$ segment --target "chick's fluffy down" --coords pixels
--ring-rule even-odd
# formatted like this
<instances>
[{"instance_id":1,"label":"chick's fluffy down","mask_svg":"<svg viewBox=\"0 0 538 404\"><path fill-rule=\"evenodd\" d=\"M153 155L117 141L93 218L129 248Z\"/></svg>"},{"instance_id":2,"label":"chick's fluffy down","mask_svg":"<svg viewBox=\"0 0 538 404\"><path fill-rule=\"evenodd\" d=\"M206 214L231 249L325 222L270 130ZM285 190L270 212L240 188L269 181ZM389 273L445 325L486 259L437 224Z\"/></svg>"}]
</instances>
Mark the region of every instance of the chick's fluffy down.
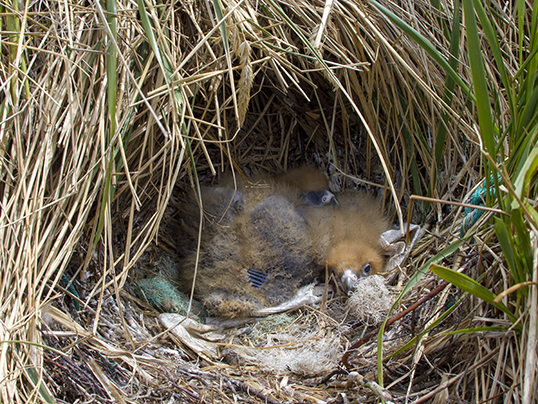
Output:
<instances>
[{"instance_id":1,"label":"chick's fluffy down","mask_svg":"<svg viewBox=\"0 0 538 404\"><path fill-rule=\"evenodd\" d=\"M367 267L370 272L364 275L379 273L383 271L384 260L379 242L381 234L389 228L388 221L384 216L376 200L370 195L360 192L347 192L338 196L339 206L334 208L326 207L322 209L308 209L307 221L317 259L319 263L333 269L337 278L341 279L345 271L349 269L359 278L363 275L363 269Z\"/></svg>"}]
</instances>

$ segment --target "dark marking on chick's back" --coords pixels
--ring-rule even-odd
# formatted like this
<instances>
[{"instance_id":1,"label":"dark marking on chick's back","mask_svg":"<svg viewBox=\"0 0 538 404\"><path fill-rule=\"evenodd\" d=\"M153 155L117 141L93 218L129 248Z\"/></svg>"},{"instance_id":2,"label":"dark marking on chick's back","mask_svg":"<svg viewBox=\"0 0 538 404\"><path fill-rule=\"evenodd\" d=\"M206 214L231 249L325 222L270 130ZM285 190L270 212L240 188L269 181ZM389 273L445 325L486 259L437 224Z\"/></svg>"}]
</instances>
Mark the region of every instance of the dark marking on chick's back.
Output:
<instances>
[{"instance_id":1,"label":"dark marking on chick's back","mask_svg":"<svg viewBox=\"0 0 538 404\"><path fill-rule=\"evenodd\" d=\"M267 280L267 274L261 271L257 270L253 268L249 268L247 271L249 281L253 287L258 288L260 288Z\"/></svg>"}]
</instances>

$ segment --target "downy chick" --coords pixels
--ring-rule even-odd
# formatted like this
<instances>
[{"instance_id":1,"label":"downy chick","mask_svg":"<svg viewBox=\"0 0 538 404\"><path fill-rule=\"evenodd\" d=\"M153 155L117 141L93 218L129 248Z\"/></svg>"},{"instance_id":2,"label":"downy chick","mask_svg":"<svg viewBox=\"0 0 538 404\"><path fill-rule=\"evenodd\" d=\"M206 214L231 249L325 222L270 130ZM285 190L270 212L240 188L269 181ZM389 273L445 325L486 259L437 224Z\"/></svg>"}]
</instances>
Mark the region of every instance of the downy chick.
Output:
<instances>
[{"instance_id":1,"label":"downy chick","mask_svg":"<svg viewBox=\"0 0 538 404\"><path fill-rule=\"evenodd\" d=\"M308 209L307 214L307 221L316 254L317 261L322 265L327 265L334 273L339 284L346 293L351 293L359 279L383 271L384 260L379 240L382 233L388 229L389 225L378 204L374 198L362 192L346 192L338 196L339 206L325 209Z\"/></svg>"},{"instance_id":2,"label":"downy chick","mask_svg":"<svg viewBox=\"0 0 538 404\"><path fill-rule=\"evenodd\" d=\"M239 190L224 187L204 188L202 194L205 221L198 267L195 283L195 295L206 307L212 315L227 318L246 317L261 309L281 304L294 296L299 288L311 282L320 269L314 258L311 241L306 222L304 206L318 208L336 204L336 198L328 189L328 181L322 172L312 167L302 167L269 180L263 185L255 187L244 187ZM191 252L184 261L181 277L184 291L189 292L193 282L196 257L196 250L190 242ZM198 223L196 219L190 226L191 241L198 234ZM199 218L199 214L190 213L192 217Z\"/></svg>"},{"instance_id":3,"label":"downy chick","mask_svg":"<svg viewBox=\"0 0 538 404\"><path fill-rule=\"evenodd\" d=\"M281 195L270 195L253 206L248 204L243 213L237 216L228 228L218 228L214 237L202 247L195 286L195 297L200 299L211 315L227 318L247 317L257 310L279 304L291 298L299 288L312 280L319 269L313 260L312 248L305 220L297 211L292 203ZM182 274L183 284L189 288L193 281L194 255L185 262L185 269Z\"/></svg>"}]
</instances>

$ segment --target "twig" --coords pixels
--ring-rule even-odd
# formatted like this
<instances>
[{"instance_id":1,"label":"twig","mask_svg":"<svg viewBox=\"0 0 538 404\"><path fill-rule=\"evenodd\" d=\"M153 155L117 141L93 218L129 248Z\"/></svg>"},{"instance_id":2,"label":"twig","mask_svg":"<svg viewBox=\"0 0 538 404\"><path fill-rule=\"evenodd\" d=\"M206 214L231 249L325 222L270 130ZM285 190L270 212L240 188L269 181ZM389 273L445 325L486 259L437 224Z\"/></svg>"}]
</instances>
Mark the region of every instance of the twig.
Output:
<instances>
[{"instance_id":1,"label":"twig","mask_svg":"<svg viewBox=\"0 0 538 404\"><path fill-rule=\"evenodd\" d=\"M393 404L393 399L390 393L385 389L375 382L365 378L357 372L349 372L349 379L360 385L369 389L381 399L384 403L389 404Z\"/></svg>"},{"instance_id":2,"label":"twig","mask_svg":"<svg viewBox=\"0 0 538 404\"><path fill-rule=\"evenodd\" d=\"M414 402L414 404L419 404L423 402L427 401L437 394L443 390L447 388L460 379L468 373L473 371L488 361L498 353L501 347L498 347L495 349L479 361L473 365L468 368L467 370L443 383L438 387L429 393Z\"/></svg>"},{"instance_id":3,"label":"twig","mask_svg":"<svg viewBox=\"0 0 538 404\"><path fill-rule=\"evenodd\" d=\"M320 384L324 384L328 383L330 379L334 376L339 375L348 375L351 373L347 371L342 369L337 369L335 370L334 370L328 375L321 379L322 380L318 383Z\"/></svg>"},{"instance_id":4,"label":"twig","mask_svg":"<svg viewBox=\"0 0 538 404\"><path fill-rule=\"evenodd\" d=\"M410 312L414 310L421 305L432 298L443 290L449 283L444 280L439 286L434 289L419 301L415 303L405 310L396 315L387 321L386 326L389 326ZM379 327L377 329L367 334L363 337L351 345L351 347L343 354L342 359L342 363L345 367L349 369L350 367L348 360L352 352L357 349L368 341L379 332Z\"/></svg>"},{"instance_id":5,"label":"twig","mask_svg":"<svg viewBox=\"0 0 538 404\"><path fill-rule=\"evenodd\" d=\"M227 377L222 376L218 376L223 379L223 380L235 385L245 392L250 395L254 395L262 400L266 403L273 404L280 404L280 402L272 399L261 392L261 390L256 389L243 382Z\"/></svg>"},{"instance_id":6,"label":"twig","mask_svg":"<svg viewBox=\"0 0 538 404\"><path fill-rule=\"evenodd\" d=\"M250 395L256 396L262 400L266 403L271 404L280 404L280 402L273 399L269 397L262 393L262 391L252 387L245 383L235 379L217 374L212 373L194 369L180 369L181 372L187 375L193 375L207 377L215 377L220 380L224 381L230 384L234 385Z\"/></svg>"},{"instance_id":7,"label":"twig","mask_svg":"<svg viewBox=\"0 0 538 404\"><path fill-rule=\"evenodd\" d=\"M173 387L186 395L187 395L197 400L201 403L206 403L206 401L201 398L200 394L195 391L191 391L185 388L174 382L173 378L169 371L167 370L166 369L166 373L168 377L169 381Z\"/></svg>"}]
</instances>

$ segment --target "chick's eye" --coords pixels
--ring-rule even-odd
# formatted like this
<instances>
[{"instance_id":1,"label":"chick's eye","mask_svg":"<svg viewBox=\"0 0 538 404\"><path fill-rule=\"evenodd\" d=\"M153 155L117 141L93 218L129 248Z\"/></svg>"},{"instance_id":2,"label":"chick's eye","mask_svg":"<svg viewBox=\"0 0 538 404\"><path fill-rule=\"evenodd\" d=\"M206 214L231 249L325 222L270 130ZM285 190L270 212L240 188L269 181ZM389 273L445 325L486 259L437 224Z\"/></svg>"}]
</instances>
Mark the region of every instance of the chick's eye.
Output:
<instances>
[{"instance_id":1,"label":"chick's eye","mask_svg":"<svg viewBox=\"0 0 538 404\"><path fill-rule=\"evenodd\" d=\"M372 269L370 264L368 262L363 268L363 276L367 276L370 275Z\"/></svg>"},{"instance_id":2,"label":"chick's eye","mask_svg":"<svg viewBox=\"0 0 538 404\"><path fill-rule=\"evenodd\" d=\"M326 195L322 197L322 202L323 204L327 204L330 200L330 197Z\"/></svg>"}]
</instances>

